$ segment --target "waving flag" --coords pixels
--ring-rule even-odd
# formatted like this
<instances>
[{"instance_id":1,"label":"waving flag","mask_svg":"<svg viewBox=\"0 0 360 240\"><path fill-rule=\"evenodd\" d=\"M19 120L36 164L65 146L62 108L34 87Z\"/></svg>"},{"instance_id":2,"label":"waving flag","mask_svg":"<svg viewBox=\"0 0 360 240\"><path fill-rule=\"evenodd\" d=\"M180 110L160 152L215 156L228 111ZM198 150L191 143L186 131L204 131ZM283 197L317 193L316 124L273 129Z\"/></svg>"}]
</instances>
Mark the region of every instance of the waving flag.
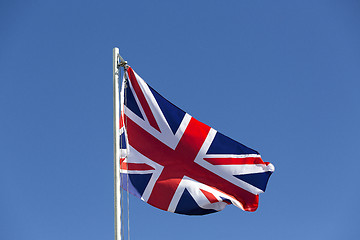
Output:
<instances>
[{"instance_id":1,"label":"waving flag","mask_svg":"<svg viewBox=\"0 0 360 240\"><path fill-rule=\"evenodd\" d=\"M269 178L274 169L271 163L263 162L258 152L245 146L197 120L167 100L147 84L129 67L124 75L121 94L121 118L120 122L121 152L120 167L122 187L149 204L160 209L181 214L194 215L203 215L219 211L232 204L246 211L255 211L258 206L258 195L264 192Z\"/></svg>"}]
</instances>

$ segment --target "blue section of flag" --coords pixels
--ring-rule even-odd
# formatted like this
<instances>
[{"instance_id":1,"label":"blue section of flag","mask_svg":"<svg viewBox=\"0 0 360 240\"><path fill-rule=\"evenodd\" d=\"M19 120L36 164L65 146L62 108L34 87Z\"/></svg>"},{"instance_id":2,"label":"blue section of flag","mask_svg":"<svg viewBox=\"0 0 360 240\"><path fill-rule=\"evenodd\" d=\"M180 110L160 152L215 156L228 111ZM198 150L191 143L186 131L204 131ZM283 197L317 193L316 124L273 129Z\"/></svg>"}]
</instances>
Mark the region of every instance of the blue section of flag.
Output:
<instances>
[{"instance_id":1,"label":"blue section of flag","mask_svg":"<svg viewBox=\"0 0 360 240\"><path fill-rule=\"evenodd\" d=\"M120 136L120 149L126 149L126 142L125 133L122 133Z\"/></svg>"},{"instance_id":2,"label":"blue section of flag","mask_svg":"<svg viewBox=\"0 0 360 240\"><path fill-rule=\"evenodd\" d=\"M138 106L134 96L128 84L125 88L125 105L135 114L141 118L144 119Z\"/></svg>"},{"instance_id":3,"label":"blue section of flag","mask_svg":"<svg viewBox=\"0 0 360 240\"><path fill-rule=\"evenodd\" d=\"M238 175L234 175L235 177L252 185L260 189L265 192L268 180L272 172L268 171L266 172L257 173Z\"/></svg>"},{"instance_id":4,"label":"blue section of flag","mask_svg":"<svg viewBox=\"0 0 360 240\"><path fill-rule=\"evenodd\" d=\"M131 182L141 197L145 190L145 189L151 178L152 174L151 173L149 174L129 174L129 178Z\"/></svg>"},{"instance_id":5,"label":"blue section of flag","mask_svg":"<svg viewBox=\"0 0 360 240\"><path fill-rule=\"evenodd\" d=\"M204 209L200 207L199 206L193 198L187 189L185 189L182 195L176 208L175 213L183 214L188 215L203 215L213 213L218 211L211 209Z\"/></svg>"},{"instance_id":6,"label":"blue section of flag","mask_svg":"<svg viewBox=\"0 0 360 240\"><path fill-rule=\"evenodd\" d=\"M220 197L223 201L224 202L230 204L232 203L229 199L225 198L220 196Z\"/></svg>"},{"instance_id":7,"label":"blue section of flag","mask_svg":"<svg viewBox=\"0 0 360 240\"><path fill-rule=\"evenodd\" d=\"M149 86L150 89L157 102L163 113L173 133L176 134L176 132L180 125L185 115L185 112L173 104L163 97L155 90Z\"/></svg>"},{"instance_id":8,"label":"blue section of flag","mask_svg":"<svg viewBox=\"0 0 360 240\"><path fill-rule=\"evenodd\" d=\"M217 132L213 141L207 152L207 154L240 154L238 155L245 154L259 154L258 152L250 148L249 148L238 142L218 132Z\"/></svg>"},{"instance_id":9,"label":"blue section of flag","mask_svg":"<svg viewBox=\"0 0 360 240\"><path fill-rule=\"evenodd\" d=\"M138 192L136 188L132 185L132 183L129 179L128 174L122 173L120 173L121 183L121 187L125 190L129 192L135 196L141 198L141 196Z\"/></svg>"}]
</instances>

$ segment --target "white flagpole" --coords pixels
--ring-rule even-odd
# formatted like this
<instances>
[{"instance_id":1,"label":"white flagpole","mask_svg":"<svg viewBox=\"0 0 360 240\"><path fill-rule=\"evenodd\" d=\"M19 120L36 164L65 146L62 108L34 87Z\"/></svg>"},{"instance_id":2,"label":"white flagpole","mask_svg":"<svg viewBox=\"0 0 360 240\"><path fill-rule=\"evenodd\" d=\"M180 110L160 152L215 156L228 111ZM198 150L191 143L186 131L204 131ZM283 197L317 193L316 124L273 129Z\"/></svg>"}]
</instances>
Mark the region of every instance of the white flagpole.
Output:
<instances>
[{"instance_id":1,"label":"white flagpole","mask_svg":"<svg viewBox=\"0 0 360 240\"><path fill-rule=\"evenodd\" d=\"M120 184L120 157L119 150L120 152L119 123L119 116L120 118L119 111L119 81L120 69L119 56L120 58L119 52L119 48L114 47L113 50L113 115L113 124L114 130L113 128L114 142L114 218L115 236L115 240L121 240L121 204L120 197L121 199Z\"/></svg>"}]
</instances>

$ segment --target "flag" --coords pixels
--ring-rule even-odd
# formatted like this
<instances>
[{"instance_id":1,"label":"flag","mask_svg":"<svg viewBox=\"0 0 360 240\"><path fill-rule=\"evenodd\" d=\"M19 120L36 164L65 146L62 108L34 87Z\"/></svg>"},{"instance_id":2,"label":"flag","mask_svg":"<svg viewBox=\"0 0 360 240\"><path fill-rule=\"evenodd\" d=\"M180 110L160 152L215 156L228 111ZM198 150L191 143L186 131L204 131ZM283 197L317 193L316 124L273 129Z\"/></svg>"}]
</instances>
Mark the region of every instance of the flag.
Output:
<instances>
[{"instance_id":1,"label":"flag","mask_svg":"<svg viewBox=\"0 0 360 240\"><path fill-rule=\"evenodd\" d=\"M185 215L203 215L223 210L227 205L232 204L246 211L255 211L258 206L258 195L265 191L268 180L275 168L271 163L263 162L259 153L228 137L194 118L167 100L145 82L132 68L128 67L124 75L121 93L120 142L121 155L120 160L121 183L123 188L153 206L163 210Z\"/></svg>"}]
</instances>

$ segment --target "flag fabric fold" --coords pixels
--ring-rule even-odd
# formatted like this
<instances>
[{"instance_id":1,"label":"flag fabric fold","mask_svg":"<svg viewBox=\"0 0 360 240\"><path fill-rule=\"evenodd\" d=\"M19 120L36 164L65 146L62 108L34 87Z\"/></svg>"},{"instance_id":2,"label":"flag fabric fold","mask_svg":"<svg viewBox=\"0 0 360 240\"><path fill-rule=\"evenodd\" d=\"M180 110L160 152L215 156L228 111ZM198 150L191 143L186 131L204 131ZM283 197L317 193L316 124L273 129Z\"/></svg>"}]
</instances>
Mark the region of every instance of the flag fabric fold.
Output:
<instances>
[{"instance_id":1,"label":"flag fabric fold","mask_svg":"<svg viewBox=\"0 0 360 240\"><path fill-rule=\"evenodd\" d=\"M163 210L186 215L203 215L219 211L232 204L246 211L254 211L258 208L259 194L265 191L268 180L275 168L271 163L263 162L258 152L224 135L194 118L167 100L145 82L132 68L128 67L124 75L121 93L121 115L120 122L121 154L120 163L121 183L123 188L153 206Z\"/></svg>"}]
</instances>

